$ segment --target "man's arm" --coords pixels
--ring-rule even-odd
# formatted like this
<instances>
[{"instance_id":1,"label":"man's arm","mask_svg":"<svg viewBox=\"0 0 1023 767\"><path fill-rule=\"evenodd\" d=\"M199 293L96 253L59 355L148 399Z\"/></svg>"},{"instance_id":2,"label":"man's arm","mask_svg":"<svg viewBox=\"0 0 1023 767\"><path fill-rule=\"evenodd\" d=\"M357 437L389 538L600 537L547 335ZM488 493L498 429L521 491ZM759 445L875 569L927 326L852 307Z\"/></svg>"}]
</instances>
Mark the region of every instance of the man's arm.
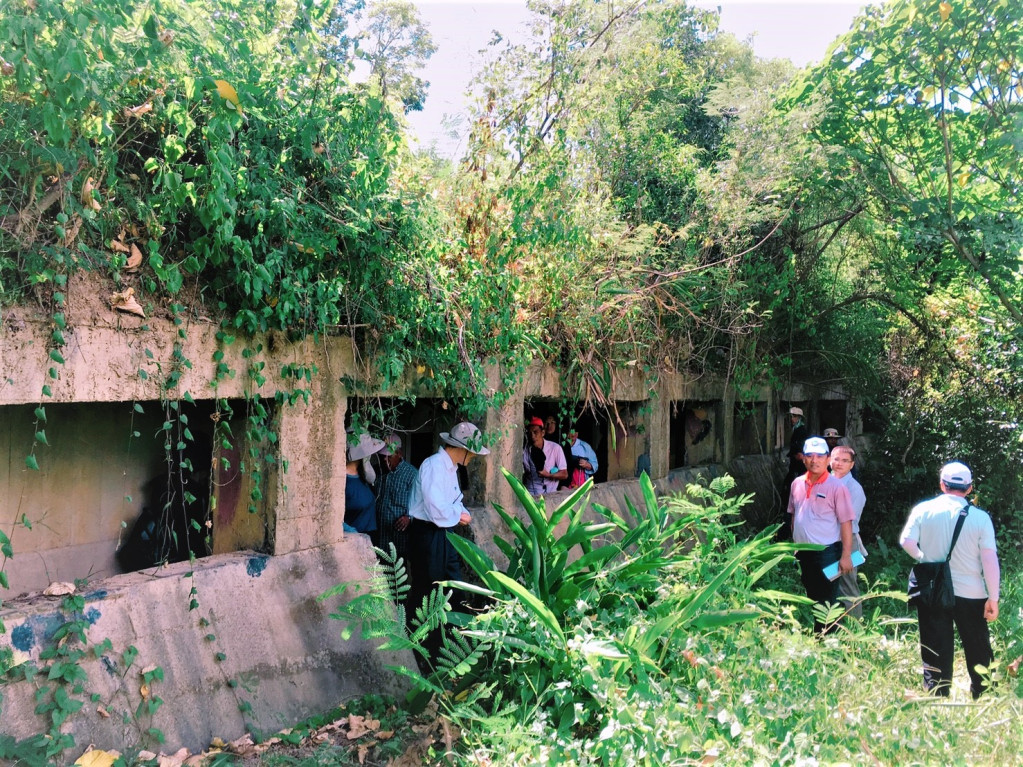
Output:
<instances>
[{"instance_id":1,"label":"man's arm","mask_svg":"<svg viewBox=\"0 0 1023 767\"><path fill-rule=\"evenodd\" d=\"M998 606L1000 595L1000 567L995 549L981 549L981 559L983 575L988 594L987 600L985 604L984 615L985 619L990 622L998 618Z\"/></svg>"},{"instance_id":2,"label":"man's arm","mask_svg":"<svg viewBox=\"0 0 1023 767\"><path fill-rule=\"evenodd\" d=\"M852 525L851 521L841 522L840 533L842 545L842 552L839 564L839 569L841 574L851 573L854 569L851 558L853 540Z\"/></svg>"}]
</instances>

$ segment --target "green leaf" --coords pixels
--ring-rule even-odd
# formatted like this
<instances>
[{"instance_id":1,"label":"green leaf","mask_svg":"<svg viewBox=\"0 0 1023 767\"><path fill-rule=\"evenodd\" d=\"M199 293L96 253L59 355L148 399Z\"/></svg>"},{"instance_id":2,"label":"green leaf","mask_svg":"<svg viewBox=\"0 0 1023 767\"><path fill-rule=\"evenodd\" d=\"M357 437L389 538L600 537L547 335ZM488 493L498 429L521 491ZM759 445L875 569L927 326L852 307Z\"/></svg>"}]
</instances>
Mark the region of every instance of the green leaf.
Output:
<instances>
[{"instance_id":1,"label":"green leaf","mask_svg":"<svg viewBox=\"0 0 1023 767\"><path fill-rule=\"evenodd\" d=\"M567 649L567 644L564 632L553 612L532 593L516 581L499 572L493 572L493 578L501 585L505 591L515 597L520 604L554 635L562 649Z\"/></svg>"},{"instance_id":2,"label":"green leaf","mask_svg":"<svg viewBox=\"0 0 1023 767\"><path fill-rule=\"evenodd\" d=\"M54 349L50 351L49 356L50 359L59 364L65 364L65 360L58 350Z\"/></svg>"},{"instance_id":3,"label":"green leaf","mask_svg":"<svg viewBox=\"0 0 1023 767\"><path fill-rule=\"evenodd\" d=\"M39 467L36 458L34 454L31 454L25 457L25 463L28 468L35 471L39 471Z\"/></svg>"}]
</instances>

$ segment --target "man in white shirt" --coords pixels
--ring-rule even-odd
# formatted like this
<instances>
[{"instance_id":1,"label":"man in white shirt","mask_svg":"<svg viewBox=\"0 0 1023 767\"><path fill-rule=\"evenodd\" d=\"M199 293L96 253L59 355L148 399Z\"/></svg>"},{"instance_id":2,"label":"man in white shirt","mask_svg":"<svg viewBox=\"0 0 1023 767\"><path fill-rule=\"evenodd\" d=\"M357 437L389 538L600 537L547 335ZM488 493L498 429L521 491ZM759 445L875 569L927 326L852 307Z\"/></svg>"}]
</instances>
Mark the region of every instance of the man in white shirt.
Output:
<instances>
[{"instance_id":1,"label":"man in white shirt","mask_svg":"<svg viewBox=\"0 0 1023 767\"><path fill-rule=\"evenodd\" d=\"M855 516L852 522L852 530L853 536L852 549L866 556L866 551L860 536L860 522L866 499L863 488L853 476L852 472L855 466L855 454L851 447L839 445L832 448L829 460L832 476L847 488ZM862 618L862 607L857 577L857 568L854 567L851 572L841 574L838 579L839 593L840 600L846 605L849 613L857 618Z\"/></svg>"},{"instance_id":2,"label":"man in white shirt","mask_svg":"<svg viewBox=\"0 0 1023 767\"><path fill-rule=\"evenodd\" d=\"M410 616L431 592L436 581L461 580L462 576L459 555L446 536L458 525L469 525L471 518L462 501L463 496L458 479L458 465L466 466L474 455L486 455L490 452L482 443L482 435L477 426L467 422L461 422L453 427L450 432L439 434L443 444L436 453L423 461L409 498L409 515L411 519L408 545L411 586L409 596Z\"/></svg>"},{"instance_id":3,"label":"man in white shirt","mask_svg":"<svg viewBox=\"0 0 1023 767\"><path fill-rule=\"evenodd\" d=\"M966 516L949 561L956 603L952 609L918 606L918 615L924 686L929 692L945 697L949 695L953 672L954 648L953 623L958 631L965 655L973 698L977 699L985 689L987 681L978 667L988 668L993 660L988 624L998 618L1000 571L992 522L987 512L969 504L967 497L972 491L972 474L968 466L954 461L941 468L939 483L942 494L913 508L900 537L901 546L918 562L941 562L948 556L958 518L966 509Z\"/></svg>"}]
</instances>

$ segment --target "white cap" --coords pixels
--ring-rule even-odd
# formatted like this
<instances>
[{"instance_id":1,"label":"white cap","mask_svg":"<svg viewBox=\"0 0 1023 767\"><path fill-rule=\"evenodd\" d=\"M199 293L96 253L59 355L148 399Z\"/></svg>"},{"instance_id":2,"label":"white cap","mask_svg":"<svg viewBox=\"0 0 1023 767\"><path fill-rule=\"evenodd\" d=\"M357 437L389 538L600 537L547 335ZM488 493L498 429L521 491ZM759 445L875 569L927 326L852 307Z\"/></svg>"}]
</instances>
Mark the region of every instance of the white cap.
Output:
<instances>
[{"instance_id":1,"label":"white cap","mask_svg":"<svg viewBox=\"0 0 1023 767\"><path fill-rule=\"evenodd\" d=\"M791 415L803 416L804 414L803 410L798 407L790 407L788 413Z\"/></svg>"},{"instance_id":2,"label":"white cap","mask_svg":"<svg viewBox=\"0 0 1023 767\"><path fill-rule=\"evenodd\" d=\"M802 451L804 455L816 454L819 455L829 455L830 449L825 440L819 437L811 437L805 441Z\"/></svg>"},{"instance_id":3,"label":"white cap","mask_svg":"<svg viewBox=\"0 0 1023 767\"><path fill-rule=\"evenodd\" d=\"M948 485L965 488L972 485L972 474L969 468L964 464L960 462L951 462L942 467L940 474L940 481Z\"/></svg>"},{"instance_id":4,"label":"white cap","mask_svg":"<svg viewBox=\"0 0 1023 767\"><path fill-rule=\"evenodd\" d=\"M824 430L823 435L826 438L831 437L836 438L840 438L841 436L837 429L833 428L828 428Z\"/></svg>"}]
</instances>

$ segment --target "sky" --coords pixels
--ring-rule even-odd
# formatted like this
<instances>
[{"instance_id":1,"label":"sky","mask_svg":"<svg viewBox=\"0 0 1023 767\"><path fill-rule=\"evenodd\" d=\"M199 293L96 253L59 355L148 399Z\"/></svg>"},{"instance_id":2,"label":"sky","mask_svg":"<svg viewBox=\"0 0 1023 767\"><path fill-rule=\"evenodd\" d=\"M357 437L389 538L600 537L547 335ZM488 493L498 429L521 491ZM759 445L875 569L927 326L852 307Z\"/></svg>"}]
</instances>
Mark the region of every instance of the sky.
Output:
<instances>
[{"instance_id":1,"label":"sky","mask_svg":"<svg viewBox=\"0 0 1023 767\"><path fill-rule=\"evenodd\" d=\"M409 115L410 130L422 146L436 141L439 155L455 159L464 147L464 140L450 137L443 125L444 116L462 113L465 103L464 94L473 75L479 71L482 61L479 51L485 47L496 28L508 39L524 39L528 13L524 0L414 0L438 48L420 75L430 83L424 110ZM755 53L762 58L787 58L799 66L821 60L832 41L850 28L851 22L864 3L840 0L694 0L693 5L706 8L720 8L721 27L741 39L751 38Z\"/></svg>"}]
</instances>

